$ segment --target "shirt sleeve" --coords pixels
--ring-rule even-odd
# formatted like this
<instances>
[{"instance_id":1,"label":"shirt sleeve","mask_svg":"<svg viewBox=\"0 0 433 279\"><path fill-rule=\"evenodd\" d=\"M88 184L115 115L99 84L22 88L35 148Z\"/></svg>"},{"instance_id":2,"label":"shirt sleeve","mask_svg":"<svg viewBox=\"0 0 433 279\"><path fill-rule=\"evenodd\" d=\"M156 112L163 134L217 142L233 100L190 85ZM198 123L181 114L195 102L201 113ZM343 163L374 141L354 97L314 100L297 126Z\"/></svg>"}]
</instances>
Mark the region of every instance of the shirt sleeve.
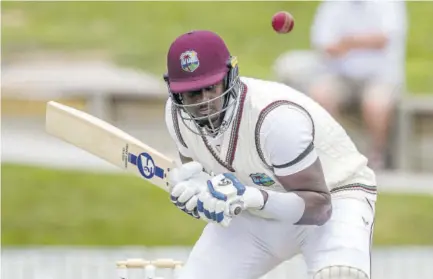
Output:
<instances>
[{"instance_id":1,"label":"shirt sleeve","mask_svg":"<svg viewBox=\"0 0 433 279\"><path fill-rule=\"evenodd\" d=\"M305 169L314 163L318 157L313 143L314 137L314 124L309 114L301 109L293 106L284 105L276 108L268 114L264 120L260 130L260 134L263 151L269 155L269 159L274 169L275 176L285 176L293 174Z\"/></svg>"},{"instance_id":2,"label":"shirt sleeve","mask_svg":"<svg viewBox=\"0 0 433 279\"><path fill-rule=\"evenodd\" d=\"M402 1L378 1L377 4L378 11L381 16L381 31L388 35L392 38L399 38L406 35L407 27L406 2Z\"/></svg>"},{"instance_id":3,"label":"shirt sleeve","mask_svg":"<svg viewBox=\"0 0 433 279\"><path fill-rule=\"evenodd\" d=\"M326 47L326 46L337 42L340 38L338 24L342 23L337 22L338 16L338 8L339 3L331 1L324 1L318 6L311 28L311 42L313 47L320 48Z\"/></svg>"},{"instance_id":4,"label":"shirt sleeve","mask_svg":"<svg viewBox=\"0 0 433 279\"><path fill-rule=\"evenodd\" d=\"M191 153L188 148L183 145L180 140L179 135L180 137L180 131L178 136L176 133L176 131L173 119L172 110L172 106L170 98L166 103L165 110L165 120L168 131L172 139L175 143L178 150L183 156L188 157L192 157Z\"/></svg>"}]
</instances>

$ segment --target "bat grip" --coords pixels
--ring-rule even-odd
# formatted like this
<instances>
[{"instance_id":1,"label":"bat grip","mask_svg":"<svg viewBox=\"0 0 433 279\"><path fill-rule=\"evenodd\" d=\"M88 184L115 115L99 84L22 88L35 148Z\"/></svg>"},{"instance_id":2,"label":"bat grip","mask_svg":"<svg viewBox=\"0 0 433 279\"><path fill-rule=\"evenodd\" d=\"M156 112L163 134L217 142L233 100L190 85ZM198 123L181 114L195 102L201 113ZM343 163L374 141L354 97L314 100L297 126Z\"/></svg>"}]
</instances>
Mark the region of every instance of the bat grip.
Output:
<instances>
[{"instance_id":1,"label":"bat grip","mask_svg":"<svg viewBox=\"0 0 433 279\"><path fill-rule=\"evenodd\" d=\"M239 203L235 203L230 206L230 214L235 216L240 214L241 213L243 208L241 204Z\"/></svg>"},{"instance_id":2,"label":"bat grip","mask_svg":"<svg viewBox=\"0 0 433 279\"><path fill-rule=\"evenodd\" d=\"M239 203L235 203L230 206L230 214L234 216L238 215L242 212L243 208L241 204ZM193 216L198 217L199 215L196 207L193 212Z\"/></svg>"}]
</instances>

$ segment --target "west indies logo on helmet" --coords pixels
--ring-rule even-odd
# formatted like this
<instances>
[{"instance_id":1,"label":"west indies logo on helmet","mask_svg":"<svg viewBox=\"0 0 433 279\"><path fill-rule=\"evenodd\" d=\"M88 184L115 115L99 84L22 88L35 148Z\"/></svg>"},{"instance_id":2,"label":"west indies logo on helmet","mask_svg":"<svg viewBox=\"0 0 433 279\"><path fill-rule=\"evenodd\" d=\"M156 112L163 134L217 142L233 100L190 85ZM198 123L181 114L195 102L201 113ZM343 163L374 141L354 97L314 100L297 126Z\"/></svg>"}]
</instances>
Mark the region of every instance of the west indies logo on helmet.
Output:
<instances>
[{"instance_id":1,"label":"west indies logo on helmet","mask_svg":"<svg viewBox=\"0 0 433 279\"><path fill-rule=\"evenodd\" d=\"M235 113L235 109L240 97L240 91L243 87L240 81L236 57L231 56L226 44L220 36L213 32L205 30L198 30L186 33L176 38L170 47L167 56L167 66L168 72L163 76L167 84L172 103L176 108L185 126L194 133L201 135L205 134L212 135L222 132L229 127Z\"/></svg>"},{"instance_id":2,"label":"west indies logo on helmet","mask_svg":"<svg viewBox=\"0 0 433 279\"><path fill-rule=\"evenodd\" d=\"M182 70L189 72L194 72L199 66L200 65L199 60L195 51L191 50L190 50L181 54L180 58Z\"/></svg>"}]
</instances>

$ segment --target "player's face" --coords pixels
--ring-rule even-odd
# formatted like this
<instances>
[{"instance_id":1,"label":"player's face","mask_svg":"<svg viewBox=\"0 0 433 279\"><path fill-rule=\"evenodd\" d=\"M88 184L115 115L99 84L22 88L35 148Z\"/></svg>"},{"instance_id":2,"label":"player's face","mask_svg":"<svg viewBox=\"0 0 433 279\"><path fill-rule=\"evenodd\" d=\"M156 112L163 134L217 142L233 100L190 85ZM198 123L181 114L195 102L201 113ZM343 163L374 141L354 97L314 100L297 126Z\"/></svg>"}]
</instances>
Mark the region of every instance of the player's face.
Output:
<instances>
[{"instance_id":1,"label":"player's face","mask_svg":"<svg viewBox=\"0 0 433 279\"><path fill-rule=\"evenodd\" d=\"M198 90L181 93L182 95L183 104L188 111L193 117L198 118L204 118L208 116L213 119L212 115L218 116L223 107L224 98L220 97L224 90L223 82L221 81L220 83Z\"/></svg>"}]
</instances>

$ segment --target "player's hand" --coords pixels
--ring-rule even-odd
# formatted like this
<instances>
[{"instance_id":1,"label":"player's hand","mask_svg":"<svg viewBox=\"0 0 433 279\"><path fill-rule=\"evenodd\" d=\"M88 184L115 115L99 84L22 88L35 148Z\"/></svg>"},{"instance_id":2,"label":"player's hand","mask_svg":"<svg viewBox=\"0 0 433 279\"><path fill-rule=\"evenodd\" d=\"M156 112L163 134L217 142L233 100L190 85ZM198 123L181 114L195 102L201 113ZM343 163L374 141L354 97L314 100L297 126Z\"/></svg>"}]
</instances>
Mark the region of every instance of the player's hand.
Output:
<instances>
[{"instance_id":1,"label":"player's hand","mask_svg":"<svg viewBox=\"0 0 433 279\"><path fill-rule=\"evenodd\" d=\"M199 162L193 161L181 165L180 167L174 168L168 173L168 179L170 191L172 190L175 185L181 182L186 181L198 175L202 175L208 178L209 176L208 174L203 172L203 167Z\"/></svg>"},{"instance_id":2,"label":"player's hand","mask_svg":"<svg viewBox=\"0 0 433 279\"><path fill-rule=\"evenodd\" d=\"M181 210L197 219L200 218L197 211L197 196L206 186L206 181L211 178L207 173L203 172L203 168L201 164L197 162L190 162L172 170L169 174L170 199L173 204Z\"/></svg>"},{"instance_id":3,"label":"player's hand","mask_svg":"<svg viewBox=\"0 0 433 279\"><path fill-rule=\"evenodd\" d=\"M233 217L239 214L242 210L249 209L259 209L263 207L264 202L264 198L260 190L253 187L243 185L232 173L225 173L216 176L207 181L207 187L206 191L202 191L198 196L197 207L198 212L201 218L208 222L217 223L225 227L229 225Z\"/></svg>"},{"instance_id":4,"label":"player's hand","mask_svg":"<svg viewBox=\"0 0 433 279\"><path fill-rule=\"evenodd\" d=\"M344 38L339 41L339 42L329 46L326 48L326 52L332 57L339 58L337 57L341 57L347 54L351 49L351 42L350 37L344 37Z\"/></svg>"}]
</instances>

